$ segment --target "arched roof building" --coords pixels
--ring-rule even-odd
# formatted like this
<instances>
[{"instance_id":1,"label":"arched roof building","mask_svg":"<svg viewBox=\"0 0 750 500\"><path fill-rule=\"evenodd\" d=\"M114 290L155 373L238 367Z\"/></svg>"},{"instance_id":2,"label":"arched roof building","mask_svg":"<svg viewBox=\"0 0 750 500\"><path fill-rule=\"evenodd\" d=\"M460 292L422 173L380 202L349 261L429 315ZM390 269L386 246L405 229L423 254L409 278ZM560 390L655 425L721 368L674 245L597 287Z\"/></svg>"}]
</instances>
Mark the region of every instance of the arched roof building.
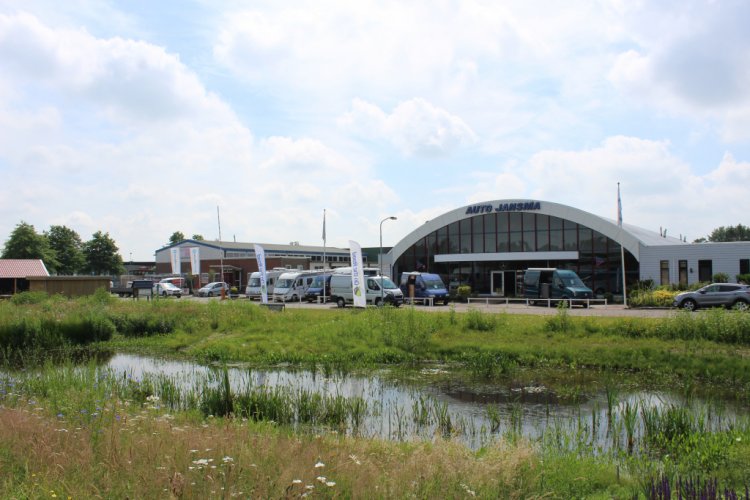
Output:
<instances>
[{"instance_id":1,"label":"arched roof building","mask_svg":"<svg viewBox=\"0 0 750 500\"><path fill-rule=\"evenodd\" d=\"M406 271L423 270L440 274L450 285L469 284L474 292L508 295L515 295L521 272L530 267L554 267L574 270L595 292L621 292L621 243L625 250L625 266L628 282L640 279L640 259L643 248L689 245L681 240L627 224L620 227L616 222L570 206L539 200L506 199L483 202L457 208L423 224L396 244L389 253L394 276Z\"/></svg>"}]
</instances>

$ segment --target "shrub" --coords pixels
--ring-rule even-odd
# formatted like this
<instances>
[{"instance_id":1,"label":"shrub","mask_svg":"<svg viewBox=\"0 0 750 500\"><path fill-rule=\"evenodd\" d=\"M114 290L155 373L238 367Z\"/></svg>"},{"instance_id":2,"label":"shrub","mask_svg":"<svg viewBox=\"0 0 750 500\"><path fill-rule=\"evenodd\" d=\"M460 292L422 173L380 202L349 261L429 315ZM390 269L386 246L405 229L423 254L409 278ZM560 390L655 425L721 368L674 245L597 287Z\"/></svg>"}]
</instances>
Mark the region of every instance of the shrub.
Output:
<instances>
[{"instance_id":1,"label":"shrub","mask_svg":"<svg viewBox=\"0 0 750 500\"><path fill-rule=\"evenodd\" d=\"M12 303L16 305L37 304L41 303L48 299L48 295L46 292L34 291L26 291L13 295L10 299Z\"/></svg>"},{"instance_id":2,"label":"shrub","mask_svg":"<svg viewBox=\"0 0 750 500\"><path fill-rule=\"evenodd\" d=\"M560 301L557 305L557 315L547 319L545 323L545 330L552 332L568 332L572 327L572 321L568 313L569 305L567 301Z\"/></svg>"},{"instance_id":3,"label":"shrub","mask_svg":"<svg viewBox=\"0 0 750 500\"><path fill-rule=\"evenodd\" d=\"M629 305L633 307L668 307L672 305L677 292L665 287L660 287L656 289L637 289L632 292L628 299Z\"/></svg>"},{"instance_id":4,"label":"shrub","mask_svg":"<svg viewBox=\"0 0 750 500\"><path fill-rule=\"evenodd\" d=\"M465 301L471 294L471 287L467 285L462 285L457 288L457 295L461 300Z\"/></svg>"},{"instance_id":5,"label":"shrub","mask_svg":"<svg viewBox=\"0 0 750 500\"><path fill-rule=\"evenodd\" d=\"M478 331L491 331L495 329L496 325L496 319L494 315L485 313L471 308L465 315L466 325L467 329Z\"/></svg>"},{"instance_id":6,"label":"shrub","mask_svg":"<svg viewBox=\"0 0 750 500\"><path fill-rule=\"evenodd\" d=\"M740 283L750 284L750 274L737 274L736 277L737 282Z\"/></svg>"},{"instance_id":7,"label":"shrub","mask_svg":"<svg viewBox=\"0 0 750 500\"><path fill-rule=\"evenodd\" d=\"M713 275L712 280L713 278L713 282L724 283L728 282L729 280L729 275L726 273L721 272Z\"/></svg>"}]
</instances>

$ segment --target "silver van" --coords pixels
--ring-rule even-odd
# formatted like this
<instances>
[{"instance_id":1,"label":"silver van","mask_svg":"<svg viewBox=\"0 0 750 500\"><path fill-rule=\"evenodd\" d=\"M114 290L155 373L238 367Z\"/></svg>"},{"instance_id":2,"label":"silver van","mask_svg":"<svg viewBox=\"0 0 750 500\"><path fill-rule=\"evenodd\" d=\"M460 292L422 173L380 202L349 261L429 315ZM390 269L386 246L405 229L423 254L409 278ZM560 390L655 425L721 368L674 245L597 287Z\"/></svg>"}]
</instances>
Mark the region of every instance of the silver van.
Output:
<instances>
[{"instance_id":1,"label":"silver van","mask_svg":"<svg viewBox=\"0 0 750 500\"><path fill-rule=\"evenodd\" d=\"M377 306L381 305L381 301L388 305L399 306L403 303L403 294L399 287L387 277L379 276L365 276L366 303ZM330 287L331 300L336 302L338 307L343 308L347 304L353 303L352 282L352 274L334 274L331 276Z\"/></svg>"}]
</instances>

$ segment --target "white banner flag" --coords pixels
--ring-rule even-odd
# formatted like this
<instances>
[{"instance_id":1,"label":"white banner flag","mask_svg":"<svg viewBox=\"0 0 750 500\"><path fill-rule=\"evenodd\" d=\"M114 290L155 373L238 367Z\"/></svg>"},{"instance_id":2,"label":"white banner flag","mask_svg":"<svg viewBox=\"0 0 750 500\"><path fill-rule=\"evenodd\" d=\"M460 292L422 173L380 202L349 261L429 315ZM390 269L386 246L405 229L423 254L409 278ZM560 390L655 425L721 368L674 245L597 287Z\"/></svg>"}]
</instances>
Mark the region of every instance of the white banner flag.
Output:
<instances>
[{"instance_id":1,"label":"white banner flag","mask_svg":"<svg viewBox=\"0 0 750 500\"><path fill-rule=\"evenodd\" d=\"M200 276L200 252L199 247L191 247L190 250L191 274L195 276Z\"/></svg>"},{"instance_id":2,"label":"white banner flag","mask_svg":"<svg viewBox=\"0 0 750 500\"><path fill-rule=\"evenodd\" d=\"M356 242L351 240L349 241L352 272L352 280L353 302L353 307L366 307L366 287L364 277L364 273L362 265L362 254L360 245Z\"/></svg>"},{"instance_id":3,"label":"white banner flag","mask_svg":"<svg viewBox=\"0 0 750 500\"><path fill-rule=\"evenodd\" d=\"M256 244L254 247L255 251L255 255L260 275L261 285L261 300L264 304L268 303L267 285L266 268L265 255L264 250L261 246Z\"/></svg>"},{"instance_id":4,"label":"white banner flag","mask_svg":"<svg viewBox=\"0 0 750 500\"><path fill-rule=\"evenodd\" d=\"M179 275L181 272L180 247L174 247L170 249L170 251L172 274Z\"/></svg>"}]
</instances>

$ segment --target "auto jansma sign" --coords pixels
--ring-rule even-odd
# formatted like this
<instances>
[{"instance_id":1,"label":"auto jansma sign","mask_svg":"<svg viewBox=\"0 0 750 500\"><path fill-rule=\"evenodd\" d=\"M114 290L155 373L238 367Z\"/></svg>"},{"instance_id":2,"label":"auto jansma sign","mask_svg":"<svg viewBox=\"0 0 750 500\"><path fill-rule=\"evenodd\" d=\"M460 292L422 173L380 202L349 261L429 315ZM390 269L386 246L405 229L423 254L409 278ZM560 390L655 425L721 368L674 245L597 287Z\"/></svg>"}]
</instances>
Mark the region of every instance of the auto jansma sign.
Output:
<instances>
[{"instance_id":1,"label":"auto jansma sign","mask_svg":"<svg viewBox=\"0 0 750 500\"><path fill-rule=\"evenodd\" d=\"M511 212L534 211L541 209L541 203L537 201L521 201L523 202L501 203L496 206L489 204L476 205L467 207L465 214L468 215L472 215L497 212Z\"/></svg>"}]
</instances>

